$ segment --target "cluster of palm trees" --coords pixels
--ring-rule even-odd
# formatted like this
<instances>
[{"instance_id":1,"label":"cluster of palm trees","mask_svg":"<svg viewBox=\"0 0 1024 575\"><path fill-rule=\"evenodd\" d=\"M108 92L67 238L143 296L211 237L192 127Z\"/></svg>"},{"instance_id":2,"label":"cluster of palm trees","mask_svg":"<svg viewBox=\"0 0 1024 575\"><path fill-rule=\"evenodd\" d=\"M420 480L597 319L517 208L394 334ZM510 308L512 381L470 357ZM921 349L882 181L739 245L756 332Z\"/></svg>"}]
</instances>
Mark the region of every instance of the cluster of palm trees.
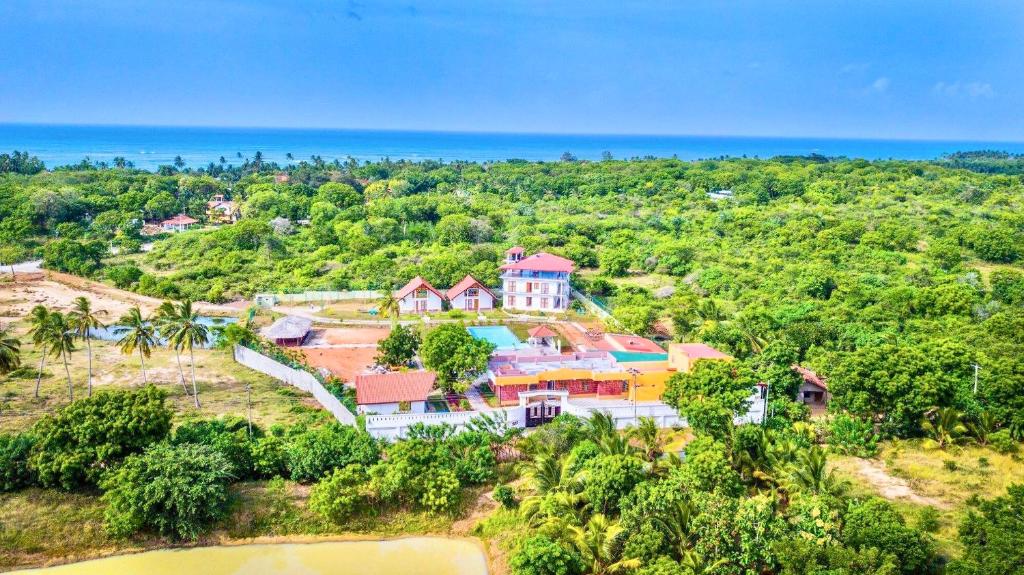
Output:
<instances>
[{"instance_id":1,"label":"cluster of palm trees","mask_svg":"<svg viewBox=\"0 0 1024 575\"><path fill-rule=\"evenodd\" d=\"M116 323L120 336L117 343L122 353L128 355L139 353L142 383L149 383L145 361L161 341L175 351L180 380L185 394L193 396L196 408L200 407L195 369L194 348L207 345L210 332L189 300L176 303L165 301L150 318L146 318L138 306L129 309ZM95 330L107 327L100 319L107 312L93 309L90 300L80 296L73 301L71 311L64 313L38 305L31 310L29 320L31 326L28 333L33 343L41 352L35 386L35 397L39 398L41 381L47 358L61 358L67 378L69 400L75 399L69 363L70 356L78 350L77 341L84 341L88 357L88 396L93 394L93 358L91 341ZM0 372L10 371L20 365L20 341L9 336L6 330L0 330ZM190 356L191 394L186 383L181 357L185 350Z\"/></svg>"},{"instance_id":2,"label":"cluster of palm trees","mask_svg":"<svg viewBox=\"0 0 1024 575\"><path fill-rule=\"evenodd\" d=\"M922 419L920 425L926 436L921 445L927 449L945 449L962 442L967 439L971 439L979 445L985 445L989 443L989 436L997 431L999 427L999 420L989 411L982 411L972 418L952 407L931 409Z\"/></svg>"},{"instance_id":3,"label":"cluster of palm trees","mask_svg":"<svg viewBox=\"0 0 1024 575\"><path fill-rule=\"evenodd\" d=\"M573 548L583 560L588 574L603 575L636 569L642 565L638 559L621 556L622 540L627 534L619 520L597 508L587 499L588 470L572 454L554 441L545 440L524 444L534 455L522 464L521 471L532 487L533 494L523 500L520 511L531 527ZM796 493L819 494L841 494L844 487L826 466L826 452L820 446L810 443L809 429L797 429L797 436L777 437L771 432L757 427L758 441L744 449L727 449L728 464L738 473L751 491L777 493L776 501L784 501ZM644 418L624 433L617 432L612 417L598 412L586 422L583 437L596 445L601 455L625 455L643 460L648 477L665 477L684 463L677 455L664 453L664 438L651 418ZM696 538L693 520L698 512L686 493L680 493L677 500L667 502L664 510L651 519L671 546L673 558L681 563L687 572L697 574L712 572L720 568L723 563L707 561L695 551Z\"/></svg>"}]
</instances>

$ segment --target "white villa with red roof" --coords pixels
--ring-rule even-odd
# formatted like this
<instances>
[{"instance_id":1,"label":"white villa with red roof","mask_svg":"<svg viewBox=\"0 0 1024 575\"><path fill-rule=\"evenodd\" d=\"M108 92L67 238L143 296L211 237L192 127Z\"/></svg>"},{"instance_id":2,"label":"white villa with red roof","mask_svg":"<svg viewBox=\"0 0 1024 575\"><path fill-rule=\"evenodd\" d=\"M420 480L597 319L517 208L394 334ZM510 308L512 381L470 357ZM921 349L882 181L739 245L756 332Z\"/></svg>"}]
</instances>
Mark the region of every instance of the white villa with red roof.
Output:
<instances>
[{"instance_id":1,"label":"white villa with red roof","mask_svg":"<svg viewBox=\"0 0 1024 575\"><path fill-rule=\"evenodd\" d=\"M446 292L446 296L450 303L450 309L473 311L494 309L495 297L492 291L482 284L471 275L467 275L457 284Z\"/></svg>"},{"instance_id":2,"label":"white villa with red roof","mask_svg":"<svg viewBox=\"0 0 1024 575\"><path fill-rule=\"evenodd\" d=\"M199 221L185 214L178 214L171 218L162 221L160 225L164 231L176 232L186 231Z\"/></svg>"},{"instance_id":3,"label":"white villa with red roof","mask_svg":"<svg viewBox=\"0 0 1024 575\"><path fill-rule=\"evenodd\" d=\"M360 374L355 377L356 401L359 413L391 414L400 413L424 413L427 397L433 388L437 375L429 371L410 371L408 372L391 372L379 374Z\"/></svg>"},{"instance_id":4,"label":"white villa with red roof","mask_svg":"<svg viewBox=\"0 0 1024 575\"><path fill-rule=\"evenodd\" d=\"M418 275L393 295L398 300L401 313L422 313L442 310L442 302L445 296L419 275Z\"/></svg>"},{"instance_id":5,"label":"white villa with red roof","mask_svg":"<svg viewBox=\"0 0 1024 575\"><path fill-rule=\"evenodd\" d=\"M574 264L571 260L543 252L524 257L524 249L517 246L506 251L506 262L501 268L504 272L501 277L503 284L504 308L512 310L558 312L562 312L568 309L571 300L570 275L574 269Z\"/></svg>"}]
</instances>

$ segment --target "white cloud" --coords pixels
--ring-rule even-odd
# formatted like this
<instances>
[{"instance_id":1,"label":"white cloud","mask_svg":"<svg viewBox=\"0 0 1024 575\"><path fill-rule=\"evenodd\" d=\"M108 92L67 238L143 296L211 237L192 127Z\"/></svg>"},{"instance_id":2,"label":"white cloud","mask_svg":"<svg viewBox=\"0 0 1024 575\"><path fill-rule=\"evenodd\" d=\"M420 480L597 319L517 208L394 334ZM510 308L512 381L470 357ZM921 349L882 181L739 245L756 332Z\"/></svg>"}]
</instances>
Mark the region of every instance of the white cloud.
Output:
<instances>
[{"instance_id":1,"label":"white cloud","mask_svg":"<svg viewBox=\"0 0 1024 575\"><path fill-rule=\"evenodd\" d=\"M971 82L963 82L959 81L949 82L940 81L935 84L933 88L933 93L949 97L957 98L980 99L990 99L995 97L996 93L991 84L986 82L973 81Z\"/></svg>"},{"instance_id":2,"label":"white cloud","mask_svg":"<svg viewBox=\"0 0 1024 575\"><path fill-rule=\"evenodd\" d=\"M885 77L879 77L870 85L870 90L877 93L882 93L886 92L889 88L891 83L889 78Z\"/></svg>"},{"instance_id":3,"label":"white cloud","mask_svg":"<svg viewBox=\"0 0 1024 575\"><path fill-rule=\"evenodd\" d=\"M840 68L840 73L845 74L864 73L870 68L870 64L866 63L848 63Z\"/></svg>"}]
</instances>

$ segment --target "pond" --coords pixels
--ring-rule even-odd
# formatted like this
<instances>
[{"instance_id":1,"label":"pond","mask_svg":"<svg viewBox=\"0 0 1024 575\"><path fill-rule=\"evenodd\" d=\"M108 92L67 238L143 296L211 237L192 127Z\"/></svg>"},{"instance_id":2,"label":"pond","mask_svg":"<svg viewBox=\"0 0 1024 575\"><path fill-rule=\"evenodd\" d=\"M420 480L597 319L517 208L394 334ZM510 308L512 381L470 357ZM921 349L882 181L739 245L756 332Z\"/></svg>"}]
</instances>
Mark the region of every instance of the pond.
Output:
<instances>
[{"instance_id":1,"label":"pond","mask_svg":"<svg viewBox=\"0 0 1024 575\"><path fill-rule=\"evenodd\" d=\"M199 316L198 321L207 327L209 332L208 340L204 347L210 347L216 340L217 332L227 325L239 321L235 318L229 317ZM96 329L91 329L90 333L94 338L107 341L118 341L122 336L124 332L127 328L119 325L109 325L105 327ZM161 345L166 345L166 340L161 338L157 341Z\"/></svg>"},{"instance_id":2,"label":"pond","mask_svg":"<svg viewBox=\"0 0 1024 575\"><path fill-rule=\"evenodd\" d=\"M384 541L356 541L316 543L243 545L155 551L114 557L54 567L14 572L14 574L56 575L193 575L378 575L487 575L487 562L482 549L469 540L421 537Z\"/></svg>"}]
</instances>

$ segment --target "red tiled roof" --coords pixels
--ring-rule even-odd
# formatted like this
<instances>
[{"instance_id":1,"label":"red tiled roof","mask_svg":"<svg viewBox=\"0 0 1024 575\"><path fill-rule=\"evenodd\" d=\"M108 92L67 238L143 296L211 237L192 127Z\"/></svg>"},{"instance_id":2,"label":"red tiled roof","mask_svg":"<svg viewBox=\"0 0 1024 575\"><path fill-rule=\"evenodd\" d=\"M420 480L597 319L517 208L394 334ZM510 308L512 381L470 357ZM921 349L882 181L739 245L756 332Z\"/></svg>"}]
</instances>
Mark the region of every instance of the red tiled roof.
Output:
<instances>
[{"instance_id":1,"label":"red tiled roof","mask_svg":"<svg viewBox=\"0 0 1024 575\"><path fill-rule=\"evenodd\" d=\"M568 273L574 271L574 264L571 260L558 256L547 253L541 252L524 258L518 261L501 266L501 270L525 270L536 271L559 272Z\"/></svg>"},{"instance_id":2,"label":"red tiled roof","mask_svg":"<svg viewBox=\"0 0 1024 575\"><path fill-rule=\"evenodd\" d=\"M356 393L356 402L361 405L418 401L424 401L434 385L436 377L435 373L428 371L412 371L410 372L392 372L381 374L365 374L357 375L355 379Z\"/></svg>"},{"instance_id":3,"label":"red tiled roof","mask_svg":"<svg viewBox=\"0 0 1024 575\"><path fill-rule=\"evenodd\" d=\"M555 337L558 335L556 333L546 326L542 325L530 329L528 332L529 337L540 338L551 337Z\"/></svg>"},{"instance_id":4,"label":"red tiled roof","mask_svg":"<svg viewBox=\"0 0 1024 575\"><path fill-rule=\"evenodd\" d=\"M484 286L471 275L467 275L461 281L446 292L446 296L450 300L469 289L475 285L489 294L494 298L494 293L485 286Z\"/></svg>"},{"instance_id":5,"label":"red tiled roof","mask_svg":"<svg viewBox=\"0 0 1024 575\"><path fill-rule=\"evenodd\" d=\"M189 224L193 224L199 221L184 214L179 214L161 222L161 225L174 225Z\"/></svg>"},{"instance_id":6,"label":"red tiled roof","mask_svg":"<svg viewBox=\"0 0 1024 575\"><path fill-rule=\"evenodd\" d=\"M420 276L416 276L395 294L396 299L401 299L418 289L422 287L431 291L443 300L444 296L428 282Z\"/></svg>"},{"instance_id":7,"label":"red tiled roof","mask_svg":"<svg viewBox=\"0 0 1024 575\"><path fill-rule=\"evenodd\" d=\"M504 253L509 254L521 254L524 252L524 248L523 248L519 246L515 246L510 248Z\"/></svg>"},{"instance_id":8,"label":"red tiled roof","mask_svg":"<svg viewBox=\"0 0 1024 575\"><path fill-rule=\"evenodd\" d=\"M624 351L646 353L665 353L665 350L653 341L642 337L636 336L617 334L604 334L606 338L622 347Z\"/></svg>"},{"instance_id":9,"label":"red tiled roof","mask_svg":"<svg viewBox=\"0 0 1024 575\"><path fill-rule=\"evenodd\" d=\"M797 365L793 365L792 369L798 373L803 378L804 382L814 385L826 391L828 390L825 380L813 371L807 368Z\"/></svg>"},{"instance_id":10,"label":"red tiled roof","mask_svg":"<svg viewBox=\"0 0 1024 575\"><path fill-rule=\"evenodd\" d=\"M731 359L731 356L703 343L684 343L676 345L678 349L682 349L683 353L691 359Z\"/></svg>"}]
</instances>

